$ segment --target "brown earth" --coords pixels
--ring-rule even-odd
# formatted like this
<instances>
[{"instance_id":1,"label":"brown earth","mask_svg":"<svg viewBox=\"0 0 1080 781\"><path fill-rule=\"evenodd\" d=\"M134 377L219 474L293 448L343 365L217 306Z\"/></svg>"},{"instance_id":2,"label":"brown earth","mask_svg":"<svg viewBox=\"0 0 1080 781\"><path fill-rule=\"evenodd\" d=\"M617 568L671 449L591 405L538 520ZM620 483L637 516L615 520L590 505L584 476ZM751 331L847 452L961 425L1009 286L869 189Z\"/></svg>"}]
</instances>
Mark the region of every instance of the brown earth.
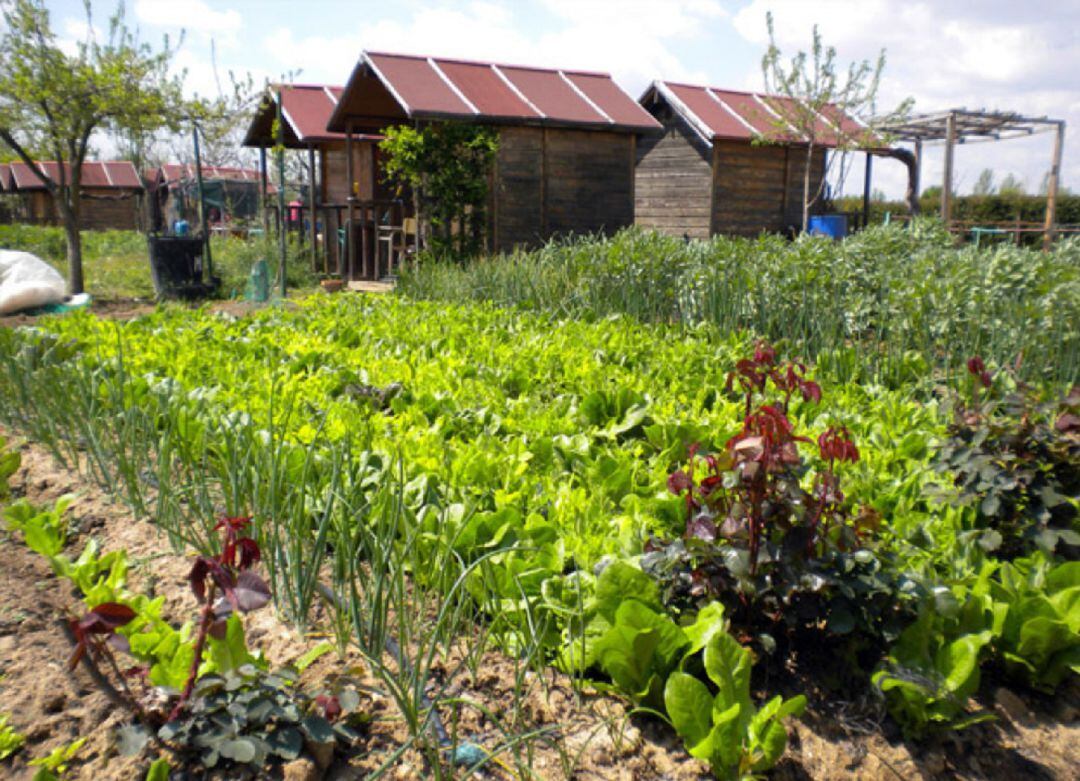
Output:
<instances>
[{"instance_id":1,"label":"brown earth","mask_svg":"<svg viewBox=\"0 0 1080 781\"><path fill-rule=\"evenodd\" d=\"M432 676L447 684L446 696L474 704L439 708L448 730L493 751L507 734L545 733L500 754L501 764L476 776L491 779L546 779L690 781L709 777L704 766L686 755L673 731L654 720L630 715L619 699L590 690L576 691L567 677L552 670L524 673L507 657L488 651L474 674L462 667L457 649L436 663ZM999 720L915 746L901 742L872 695L852 704L814 697L805 719L792 725L789 749L774 776L783 779L1073 779L1080 764L1079 697L1075 684L1053 700L988 683L983 706L993 711ZM69 673L65 664L71 649L59 621L79 603L69 587L54 577L46 561L9 534L0 533L0 710L28 740L23 750L0 765L0 778L30 779L28 761L82 736L88 740L73 762L69 778L98 780L141 779L154 754L125 759L116 755L114 729L132 718L105 698L81 667ZM59 467L42 447L21 444L23 464L11 482L15 495L43 505L71 492L79 496L67 512L73 531L68 553L75 556L90 535L106 550L125 548L131 565L129 588L166 596L167 611L178 621L193 615L196 605L184 578L191 562L172 553L160 532L72 472ZM405 725L377 679L364 675L365 707L374 720L352 752L320 777L335 779L364 778L409 739ZM249 643L265 653L273 667L290 663L326 637L298 635L269 608L245 617ZM314 689L326 678L364 667L357 656L341 660L328 653L303 673L302 685ZM405 751L387 777L401 780L429 778L430 773L418 751ZM309 760L262 771L259 777L309 781L321 776ZM172 778L207 778L193 767ZM231 771L214 778L247 777Z\"/></svg>"}]
</instances>

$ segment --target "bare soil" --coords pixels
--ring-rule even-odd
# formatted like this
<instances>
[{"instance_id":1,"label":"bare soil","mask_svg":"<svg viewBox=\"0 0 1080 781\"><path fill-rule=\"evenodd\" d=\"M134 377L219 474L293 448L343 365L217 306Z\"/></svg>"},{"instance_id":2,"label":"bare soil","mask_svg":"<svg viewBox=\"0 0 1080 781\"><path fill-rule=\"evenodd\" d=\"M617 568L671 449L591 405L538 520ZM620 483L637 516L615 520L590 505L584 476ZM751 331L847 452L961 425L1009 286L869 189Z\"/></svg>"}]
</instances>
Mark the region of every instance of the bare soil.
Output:
<instances>
[{"instance_id":1,"label":"bare soil","mask_svg":"<svg viewBox=\"0 0 1080 781\"><path fill-rule=\"evenodd\" d=\"M627 705L611 695L575 690L568 678L552 670L522 673L510 658L489 651L474 676L460 666L457 650L435 665L434 676L448 684L447 695L473 704L441 707L441 716L449 731L489 750L497 749L505 734L545 733L499 755L501 764L477 776L490 779L544 779L693 781L710 777L704 765L688 756L671 730L657 721L629 714ZM1080 764L1079 698L1076 685L1051 699L987 682L982 706L993 711L999 720L917 746L902 742L871 693L851 703L813 698L806 718L792 726L789 751L774 774L779 779L1073 779ZM77 595L53 576L46 561L7 533L0 534L0 710L28 740L23 750L0 765L0 778L30 779L28 761L82 736L88 740L72 764L69 778L102 780L141 779L154 754L122 759L116 752L114 730L132 719L100 693L81 667L69 673L65 663L71 649L59 621L78 604ZM190 561L174 554L153 524L133 517L126 507L57 465L43 447L22 444L23 465L11 481L15 494L44 505L69 492L79 495L69 511L72 555L93 535L104 550L125 548L132 564L128 587L166 596L167 611L179 622L193 615L196 606L185 579ZM408 740L408 732L394 705L356 656L344 659L328 653L303 673L302 685L314 689L327 677L360 669L367 697L362 705L375 719L352 752L321 774L310 760L262 770L257 777L300 781L365 778ZM291 663L326 636L297 634L269 608L245 617L249 643L265 652L273 667ZM387 777L405 780L431 777L418 751L406 750ZM210 778L195 767L183 767L172 778ZM248 778L232 770L213 778Z\"/></svg>"}]
</instances>

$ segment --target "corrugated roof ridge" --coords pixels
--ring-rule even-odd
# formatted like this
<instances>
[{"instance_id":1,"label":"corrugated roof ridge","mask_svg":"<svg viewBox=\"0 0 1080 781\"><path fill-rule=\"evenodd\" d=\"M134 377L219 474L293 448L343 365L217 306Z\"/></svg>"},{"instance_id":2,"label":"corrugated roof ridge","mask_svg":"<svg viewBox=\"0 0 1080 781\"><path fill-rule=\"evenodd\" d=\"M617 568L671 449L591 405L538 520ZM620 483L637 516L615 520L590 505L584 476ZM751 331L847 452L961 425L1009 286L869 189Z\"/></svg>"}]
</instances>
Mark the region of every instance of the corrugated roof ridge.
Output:
<instances>
[{"instance_id":1,"label":"corrugated roof ridge","mask_svg":"<svg viewBox=\"0 0 1080 781\"><path fill-rule=\"evenodd\" d=\"M428 57L427 61L429 65L440 78L467 107L474 115L478 115L482 113L472 101L465 95L463 91L442 69L435 58Z\"/></svg>"},{"instance_id":2,"label":"corrugated roof ridge","mask_svg":"<svg viewBox=\"0 0 1080 781\"><path fill-rule=\"evenodd\" d=\"M759 131L756 130L749 121L725 101L711 88L705 86L704 92L716 102L742 125L753 135L760 135Z\"/></svg>"},{"instance_id":3,"label":"corrugated roof ridge","mask_svg":"<svg viewBox=\"0 0 1080 781\"><path fill-rule=\"evenodd\" d=\"M517 87L501 69L499 65L492 63L487 66L512 90L514 94L528 106L540 119L546 119L547 115L526 96L522 90Z\"/></svg>"},{"instance_id":4,"label":"corrugated roof ridge","mask_svg":"<svg viewBox=\"0 0 1080 781\"><path fill-rule=\"evenodd\" d=\"M614 119L594 101L566 75L567 71L559 70L558 73L561 79L581 98L595 111L603 117L610 124L614 124Z\"/></svg>"},{"instance_id":5,"label":"corrugated roof ridge","mask_svg":"<svg viewBox=\"0 0 1080 781\"><path fill-rule=\"evenodd\" d=\"M411 54L395 52L363 50L365 55L392 57L421 60L429 60L433 59L438 61L486 67L497 66L501 68L509 68L550 73L561 72L577 75L595 76L611 78L611 72L583 70L579 69L551 68L540 66L450 57Z\"/></svg>"}]
</instances>

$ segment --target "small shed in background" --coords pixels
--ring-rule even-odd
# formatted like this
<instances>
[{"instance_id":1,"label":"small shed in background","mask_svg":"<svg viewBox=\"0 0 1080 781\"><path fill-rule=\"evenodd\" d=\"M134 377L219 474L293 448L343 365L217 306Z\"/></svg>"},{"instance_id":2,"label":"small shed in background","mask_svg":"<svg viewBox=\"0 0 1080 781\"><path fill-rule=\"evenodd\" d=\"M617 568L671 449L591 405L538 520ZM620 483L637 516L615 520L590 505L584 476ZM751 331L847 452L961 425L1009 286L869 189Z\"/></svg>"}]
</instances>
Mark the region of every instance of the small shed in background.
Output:
<instances>
[{"instance_id":1,"label":"small shed in background","mask_svg":"<svg viewBox=\"0 0 1080 781\"><path fill-rule=\"evenodd\" d=\"M782 98L656 80L639 99L642 106L664 127L664 135L643 140L637 148L635 219L641 227L692 238L706 238L715 234L754 236L762 232L787 232L800 224L807 145L795 137L784 143L763 143L764 137L772 132L782 112ZM831 119L822 118L822 131L811 161L811 194L821 187L825 175L827 148L835 146L835 131L829 132L831 121L853 123L848 117L835 116Z\"/></svg>"},{"instance_id":2,"label":"small shed in background","mask_svg":"<svg viewBox=\"0 0 1080 781\"><path fill-rule=\"evenodd\" d=\"M398 124L449 121L489 125L499 133L499 148L493 168L488 214L487 247L495 252L536 245L555 235L599 232L611 234L634 220L634 167L638 135L661 132L661 126L605 73L505 65L493 63L364 51L352 74L327 127L350 138ZM354 274L379 274L365 264L362 269L352 266Z\"/></svg>"},{"instance_id":3,"label":"small shed in background","mask_svg":"<svg viewBox=\"0 0 1080 781\"><path fill-rule=\"evenodd\" d=\"M377 172L379 167L377 143L382 137L376 134L361 134L347 143L345 134L327 131L327 125L343 91L343 87L317 84L271 85L250 125L243 144L260 149L260 170L264 189L268 187L267 150L275 146L274 123L279 111L282 118L282 143L286 149L307 150L308 199L299 209L302 225L307 225L313 266L317 268L321 246L324 271L340 270L342 242L337 239L344 231L349 195L363 202L388 201L393 197ZM277 205L264 198L264 203L278 221ZM355 186L351 190L347 154L351 155L352 176ZM316 220L308 219L310 214L316 214Z\"/></svg>"},{"instance_id":4,"label":"small shed in background","mask_svg":"<svg viewBox=\"0 0 1080 781\"><path fill-rule=\"evenodd\" d=\"M127 161L88 161L83 163L80 209L80 228L86 230L136 230L142 224L142 199L144 192L143 184L133 164ZM8 181L4 186L5 199L11 204L12 217L15 221L48 225L59 225L59 216L52 195L30 166L23 162L13 162L8 165ZM59 181L60 169L56 161L36 163L51 181ZM70 180L70 171L65 163L65 172Z\"/></svg>"},{"instance_id":5,"label":"small shed in background","mask_svg":"<svg viewBox=\"0 0 1080 781\"><path fill-rule=\"evenodd\" d=\"M208 218L211 227L221 228L230 223L256 222L259 217L259 199L260 176L258 170L205 165L201 166L203 182L204 202L209 213ZM197 170L193 164L168 163L159 167L151 176L152 183L146 186L152 197L150 226L154 232L169 231L177 220L185 220L193 226L199 223Z\"/></svg>"}]
</instances>

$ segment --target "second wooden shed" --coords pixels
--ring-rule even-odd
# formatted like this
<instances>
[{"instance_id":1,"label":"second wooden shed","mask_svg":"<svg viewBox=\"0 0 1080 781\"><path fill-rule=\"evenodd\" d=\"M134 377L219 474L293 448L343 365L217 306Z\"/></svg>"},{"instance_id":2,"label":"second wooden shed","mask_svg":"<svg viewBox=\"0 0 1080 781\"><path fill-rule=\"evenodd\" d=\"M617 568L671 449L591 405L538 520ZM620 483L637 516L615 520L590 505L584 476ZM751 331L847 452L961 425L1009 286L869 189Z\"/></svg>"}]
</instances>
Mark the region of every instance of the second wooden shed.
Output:
<instances>
[{"instance_id":1,"label":"second wooden shed","mask_svg":"<svg viewBox=\"0 0 1080 781\"><path fill-rule=\"evenodd\" d=\"M754 236L762 232L792 232L801 224L804 176L808 145L794 137L783 143L763 143L766 136L774 137L783 109L783 99L764 95L656 80L639 100L642 106L664 127L664 135L642 140L637 152L635 219L639 226L689 238L705 238L715 234ZM821 186L826 172L826 150L835 145L836 134L830 123L841 120L849 130L849 117L822 118L818 144L812 154L810 190L813 195Z\"/></svg>"}]
</instances>

